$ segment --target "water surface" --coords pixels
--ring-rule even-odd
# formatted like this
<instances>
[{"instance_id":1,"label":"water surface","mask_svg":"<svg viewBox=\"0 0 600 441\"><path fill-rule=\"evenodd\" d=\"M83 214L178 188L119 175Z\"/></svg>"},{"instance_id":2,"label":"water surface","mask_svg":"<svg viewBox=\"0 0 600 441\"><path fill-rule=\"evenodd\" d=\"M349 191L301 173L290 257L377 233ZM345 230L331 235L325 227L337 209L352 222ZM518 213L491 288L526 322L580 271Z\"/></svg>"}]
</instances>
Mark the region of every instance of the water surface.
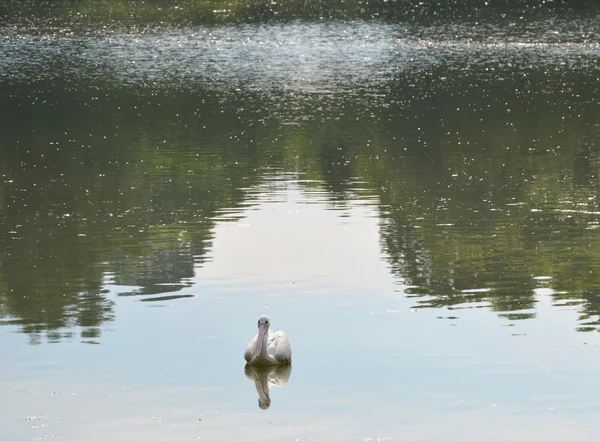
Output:
<instances>
[{"instance_id":1,"label":"water surface","mask_svg":"<svg viewBox=\"0 0 600 441\"><path fill-rule=\"evenodd\" d=\"M50 22L5 24L0 29L0 187L0 335L2 412L7 439L357 439L595 439L599 406L597 385L600 266L598 179L599 28L597 18L556 16L534 20L503 19L473 22L300 21L219 26L57 27ZM293 369L282 388L271 388L269 409L259 409L257 389L244 373L243 349L256 331L256 318L268 313L274 328L287 331L294 349Z\"/></svg>"}]
</instances>

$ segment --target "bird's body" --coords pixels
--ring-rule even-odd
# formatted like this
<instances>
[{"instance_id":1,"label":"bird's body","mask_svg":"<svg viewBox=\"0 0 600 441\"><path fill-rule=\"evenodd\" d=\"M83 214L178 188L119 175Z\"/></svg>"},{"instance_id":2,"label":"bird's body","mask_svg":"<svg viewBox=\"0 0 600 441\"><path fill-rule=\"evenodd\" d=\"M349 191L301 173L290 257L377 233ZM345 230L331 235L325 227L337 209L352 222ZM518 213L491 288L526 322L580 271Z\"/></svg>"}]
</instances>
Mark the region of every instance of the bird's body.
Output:
<instances>
[{"instance_id":1,"label":"bird's body","mask_svg":"<svg viewBox=\"0 0 600 441\"><path fill-rule=\"evenodd\" d=\"M251 365L263 365L267 366L287 364L291 363L292 349L286 334L281 331L274 332L269 329L270 323L268 317L261 317L258 322L258 333L250 342L244 354L245 361Z\"/></svg>"}]
</instances>

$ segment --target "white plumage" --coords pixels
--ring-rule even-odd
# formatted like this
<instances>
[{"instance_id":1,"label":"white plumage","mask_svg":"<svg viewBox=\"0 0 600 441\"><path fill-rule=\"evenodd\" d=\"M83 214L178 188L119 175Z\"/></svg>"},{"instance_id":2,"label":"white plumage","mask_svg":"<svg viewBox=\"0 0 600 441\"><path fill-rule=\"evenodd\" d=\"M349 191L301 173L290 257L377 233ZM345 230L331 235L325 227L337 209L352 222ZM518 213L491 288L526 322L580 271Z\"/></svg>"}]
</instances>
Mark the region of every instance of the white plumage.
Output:
<instances>
[{"instance_id":1,"label":"white plumage","mask_svg":"<svg viewBox=\"0 0 600 441\"><path fill-rule=\"evenodd\" d=\"M291 363L292 349L286 334L281 331L273 332L269 330L270 324L268 317L263 316L258 321L258 333L250 342L244 354L245 361L251 365L278 365Z\"/></svg>"}]
</instances>

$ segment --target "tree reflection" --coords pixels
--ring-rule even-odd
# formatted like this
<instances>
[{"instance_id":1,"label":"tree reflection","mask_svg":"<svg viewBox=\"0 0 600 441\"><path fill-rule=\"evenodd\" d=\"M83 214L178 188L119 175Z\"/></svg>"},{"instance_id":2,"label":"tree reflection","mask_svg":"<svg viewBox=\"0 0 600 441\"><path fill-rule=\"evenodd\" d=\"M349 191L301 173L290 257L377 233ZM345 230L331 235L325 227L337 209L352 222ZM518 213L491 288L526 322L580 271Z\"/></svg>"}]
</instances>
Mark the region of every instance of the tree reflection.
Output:
<instances>
[{"instance_id":1,"label":"tree reflection","mask_svg":"<svg viewBox=\"0 0 600 441\"><path fill-rule=\"evenodd\" d=\"M381 241L394 272L410 287L407 294L416 299L415 307L489 307L509 319L527 319L535 316L537 276L552 276L549 286L554 290L554 301L558 304L566 298L581 305L582 329L597 329L599 313L596 288L599 274L597 252L600 240L596 231L599 203L596 194L599 183L597 174L598 154L590 149L597 131L592 123L574 117L565 107L559 116L553 104L524 97L501 98L515 100L513 110L509 115L493 104L502 95L490 94L488 109L483 119L490 122L468 127L469 121L459 112L443 111L445 103L452 102L460 109L465 105L459 93L461 80L457 78L451 88L437 90L434 98L416 102L410 112L424 116L416 123L426 125L424 120L441 121L443 125L429 124L425 133L415 133L399 146L390 146L369 179L380 183L379 197L382 208ZM490 85L474 83L463 87L483 90ZM520 90L518 78L508 90ZM476 100L470 105L484 109L484 104ZM556 128L550 130L546 127L552 120ZM540 83L555 81L540 78ZM502 127L512 127L508 133ZM559 143L561 151L553 149Z\"/></svg>"},{"instance_id":2,"label":"tree reflection","mask_svg":"<svg viewBox=\"0 0 600 441\"><path fill-rule=\"evenodd\" d=\"M217 137L212 145L198 146L180 133L170 133L174 121L165 121L158 129L147 120L136 118L137 111L114 114L102 112L77 112L81 96L66 94L68 114L57 114L51 106L36 110L35 118L22 114L26 98L6 100L14 111L15 129L8 133L3 149L7 160L2 165L4 180L1 223L3 228L3 254L0 281L0 312L11 323L16 323L38 343L44 334L50 342L74 336L70 328L81 328L81 338L87 341L98 338L101 325L113 318L113 302L102 289L106 275L111 274L114 283L135 287L129 294L145 295L176 291L189 285L195 266L204 263L211 246L212 230L221 210L230 211L244 202L247 195L242 189L257 182L260 157L252 150L225 143ZM216 121L209 115L201 120L188 121L192 128L211 126L215 130L223 124L223 114L219 112ZM147 117L153 121L164 120L161 108L150 105ZM136 109L138 97L129 94L117 107ZM165 98L164 105L177 107L182 102ZM203 110L211 112L220 105L213 100ZM196 139L210 139L203 134Z\"/></svg>"},{"instance_id":3,"label":"tree reflection","mask_svg":"<svg viewBox=\"0 0 600 441\"><path fill-rule=\"evenodd\" d=\"M410 287L406 293L418 308L488 307L510 320L535 317L537 276L549 276L556 304L572 303L580 307L580 330L600 329L600 237L598 233L600 155L595 148L598 136L595 106L600 98L596 73L580 69L578 78L570 80L562 70L533 69L525 76L498 61L494 76L455 66L430 67L425 76L422 67L397 72L387 83L367 87L369 94L385 97L371 100L360 94L341 96L315 111L314 98L262 94L247 90L234 93L195 84L186 92L170 89L158 92L146 86L106 85L104 97L81 84L55 82L13 85L2 90L2 191L0 195L1 262L0 279L0 311L6 322L17 323L38 342L43 335L52 341L68 337L75 327L86 342L97 338L102 325L113 318L113 303L103 288L107 273L119 284L134 287L126 294L145 296L176 292L189 285L196 268L210 258L215 223L241 217L251 204L249 189L264 182L270 170L294 173L329 193L330 208L345 207L358 188L377 198L380 211L380 242L394 275ZM275 99L283 116L267 112ZM278 119L304 122L283 126ZM154 300L186 297L175 294ZM560 91L547 96L560 83ZM32 107L32 97L42 98Z\"/></svg>"}]
</instances>

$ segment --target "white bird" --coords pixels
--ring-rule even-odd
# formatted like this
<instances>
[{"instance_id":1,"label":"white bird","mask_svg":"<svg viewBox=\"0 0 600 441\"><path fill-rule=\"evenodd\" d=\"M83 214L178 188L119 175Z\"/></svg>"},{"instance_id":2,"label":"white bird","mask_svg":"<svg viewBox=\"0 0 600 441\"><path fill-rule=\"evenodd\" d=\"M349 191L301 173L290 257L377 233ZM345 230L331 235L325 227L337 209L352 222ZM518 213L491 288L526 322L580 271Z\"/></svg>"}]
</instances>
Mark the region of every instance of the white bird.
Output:
<instances>
[{"instance_id":1,"label":"white bird","mask_svg":"<svg viewBox=\"0 0 600 441\"><path fill-rule=\"evenodd\" d=\"M262 316L258 321L258 333L250 342L243 356L249 365L279 365L291 363L292 349L286 334L281 331L273 332L269 330L270 324L268 317Z\"/></svg>"}]
</instances>

